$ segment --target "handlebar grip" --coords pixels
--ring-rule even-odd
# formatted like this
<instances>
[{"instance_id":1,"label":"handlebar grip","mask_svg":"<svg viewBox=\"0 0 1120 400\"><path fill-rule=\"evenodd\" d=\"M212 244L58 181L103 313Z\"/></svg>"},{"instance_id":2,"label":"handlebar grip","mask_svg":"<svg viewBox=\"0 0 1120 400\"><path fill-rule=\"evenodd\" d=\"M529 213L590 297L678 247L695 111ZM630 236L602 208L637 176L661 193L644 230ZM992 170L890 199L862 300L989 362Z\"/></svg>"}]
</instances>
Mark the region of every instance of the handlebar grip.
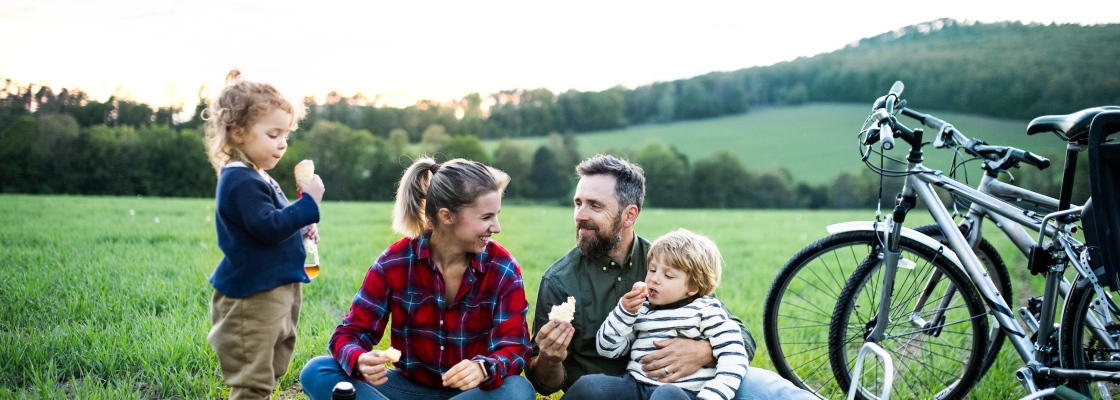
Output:
<instances>
[{"instance_id":1,"label":"handlebar grip","mask_svg":"<svg viewBox=\"0 0 1120 400\"><path fill-rule=\"evenodd\" d=\"M1040 170L1044 170L1050 166L1051 162L1049 159L1034 154L1027 151L1017 149L1013 149L1011 156L1036 167Z\"/></svg>"},{"instance_id":2,"label":"handlebar grip","mask_svg":"<svg viewBox=\"0 0 1120 400\"><path fill-rule=\"evenodd\" d=\"M881 145L884 150L891 150L895 147L894 132L892 127L888 123L885 127L881 127L880 132L880 139Z\"/></svg>"},{"instance_id":3,"label":"handlebar grip","mask_svg":"<svg viewBox=\"0 0 1120 400\"><path fill-rule=\"evenodd\" d=\"M892 96L897 97L903 92L904 88L904 84L900 81L896 81L892 86L889 93L888 92L888 96Z\"/></svg>"}]
</instances>

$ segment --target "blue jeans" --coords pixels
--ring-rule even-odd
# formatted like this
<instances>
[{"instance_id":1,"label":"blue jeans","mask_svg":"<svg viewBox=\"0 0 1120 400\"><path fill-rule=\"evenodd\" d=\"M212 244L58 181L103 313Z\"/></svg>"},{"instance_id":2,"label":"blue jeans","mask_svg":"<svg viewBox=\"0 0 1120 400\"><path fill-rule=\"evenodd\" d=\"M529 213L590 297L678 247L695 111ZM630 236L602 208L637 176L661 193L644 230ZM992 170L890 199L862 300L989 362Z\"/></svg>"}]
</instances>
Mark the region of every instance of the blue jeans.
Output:
<instances>
[{"instance_id":1,"label":"blue jeans","mask_svg":"<svg viewBox=\"0 0 1120 400\"><path fill-rule=\"evenodd\" d=\"M819 400L818 396L808 391L799 388L779 375L771 371L755 367L748 367L747 372L735 396L735 400L763 400L780 399L803 400ZM652 398L653 393L645 393L638 386L638 382L630 378L634 385L626 387L617 380L630 376L614 377L599 374L582 376L564 395L570 398L599 398L617 400ZM676 387L671 385L662 385L661 387Z\"/></svg>"},{"instance_id":2,"label":"blue jeans","mask_svg":"<svg viewBox=\"0 0 1120 400\"><path fill-rule=\"evenodd\" d=\"M594 398L617 400L692 400L694 396L677 386L668 384L664 385L655 385L637 381L630 373L626 373L621 376L613 376L602 374L583 375L564 393L562 399L596 399Z\"/></svg>"},{"instance_id":3,"label":"blue jeans","mask_svg":"<svg viewBox=\"0 0 1120 400\"><path fill-rule=\"evenodd\" d=\"M402 373L390 368L387 375L388 381L382 385L374 386L366 382L349 377L337 362L331 356L320 356L312 359L303 368L300 375L300 381L304 391L312 400L330 400L333 387L341 381L347 381L354 385L358 400L403 400L407 399L434 400L477 400L486 399L515 400L534 399L534 390L528 380L521 376L506 377L502 385L494 390L484 391L479 388L463 391L451 388L429 387L410 381Z\"/></svg>"},{"instance_id":4,"label":"blue jeans","mask_svg":"<svg viewBox=\"0 0 1120 400\"><path fill-rule=\"evenodd\" d=\"M747 372L736 394L735 400L759 400L780 399L803 400L820 400L818 396L796 386L776 373L768 370L755 367L748 367Z\"/></svg>"}]
</instances>

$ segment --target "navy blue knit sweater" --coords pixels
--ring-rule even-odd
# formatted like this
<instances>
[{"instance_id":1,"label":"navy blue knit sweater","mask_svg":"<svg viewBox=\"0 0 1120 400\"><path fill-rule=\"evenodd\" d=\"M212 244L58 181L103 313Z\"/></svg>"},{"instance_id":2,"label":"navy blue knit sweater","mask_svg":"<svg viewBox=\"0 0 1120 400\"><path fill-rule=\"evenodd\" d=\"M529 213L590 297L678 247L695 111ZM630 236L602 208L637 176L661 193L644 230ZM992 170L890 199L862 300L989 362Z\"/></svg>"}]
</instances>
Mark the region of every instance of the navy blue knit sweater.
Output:
<instances>
[{"instance_id":1,"label":"navy blue knit sweater","mask_svg":"<svg viewBox=\"0 0 1120 400\"><path fill-rule=\"evenodd\" d=\"M215 216L218 244L224 254L209 280L217 291L228 297L240 298L295 282L311 282L303 268L306 254L302 244L301 229L320 220L318 204L309 196L305 196L290 205L277 184L271 179L266 180L262 175L240 163L232 163L221 170L216 191L216 211Z\"/></svg>"}]
</instances>

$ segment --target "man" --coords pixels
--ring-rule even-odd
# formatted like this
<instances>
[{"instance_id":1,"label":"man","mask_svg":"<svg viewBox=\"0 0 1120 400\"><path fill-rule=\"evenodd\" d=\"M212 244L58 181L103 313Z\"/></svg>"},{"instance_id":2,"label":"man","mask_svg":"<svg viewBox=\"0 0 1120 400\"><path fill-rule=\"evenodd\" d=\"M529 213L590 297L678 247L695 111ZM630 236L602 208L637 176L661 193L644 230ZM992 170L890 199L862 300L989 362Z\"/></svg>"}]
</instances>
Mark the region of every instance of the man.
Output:
<instances>
[{"instance_id":1,"label":"man","mask_svg":"<svg viewBox=\"0 0 1120 400\"><path fill-rule=\"evenodd\" d=\"M627 358L610 359L598 355L595 344L597 331L608 314L634 283L645 279L650 242L636 235L633 229L644 199L645 179L641 168L608 155L596 155L575 167L580 177L574 198L577 246L550 267L543 275L537 296L533 332L532 360L526 374L538 392L544 395L567 389L582 375L599 373L621 375L626 371ZM710 342L685 339L673 339L655 344L659 349L641 359L645 374L661 382L670 382L696 372L702 365L715 365ZM810 393L799 389L773 372L750 367L737 394L736 399L798 398L817 399ZM563 303L569 295L576 298L576 311L572 323L549 321L548 316L551 306ZM735 318L741 327L748 356L753 359L756 347L753 338L741 321Z\"/></svg>"}]
</instances>

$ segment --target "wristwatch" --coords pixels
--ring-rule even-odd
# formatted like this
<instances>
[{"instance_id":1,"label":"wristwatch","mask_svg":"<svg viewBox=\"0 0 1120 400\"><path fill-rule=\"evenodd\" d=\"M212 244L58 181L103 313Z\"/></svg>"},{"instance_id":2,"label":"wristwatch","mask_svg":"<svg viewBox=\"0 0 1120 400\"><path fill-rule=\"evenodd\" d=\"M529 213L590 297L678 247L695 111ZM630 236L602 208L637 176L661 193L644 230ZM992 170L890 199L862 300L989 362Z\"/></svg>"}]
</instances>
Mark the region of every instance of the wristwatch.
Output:
<instances>
[{"instance_id":1,"label":"wristwatch","mask_svg":"<svg viewBox=\"0 0 1120 400\"><path fill-rule=\"evenodd\" d=\"M483 373L483 377L480 381L487 381L490 377L490 369L491 365L489 361L485 359L476 359L471 361L477 364L482 369Z\"/></svg>"}]
</instances>

